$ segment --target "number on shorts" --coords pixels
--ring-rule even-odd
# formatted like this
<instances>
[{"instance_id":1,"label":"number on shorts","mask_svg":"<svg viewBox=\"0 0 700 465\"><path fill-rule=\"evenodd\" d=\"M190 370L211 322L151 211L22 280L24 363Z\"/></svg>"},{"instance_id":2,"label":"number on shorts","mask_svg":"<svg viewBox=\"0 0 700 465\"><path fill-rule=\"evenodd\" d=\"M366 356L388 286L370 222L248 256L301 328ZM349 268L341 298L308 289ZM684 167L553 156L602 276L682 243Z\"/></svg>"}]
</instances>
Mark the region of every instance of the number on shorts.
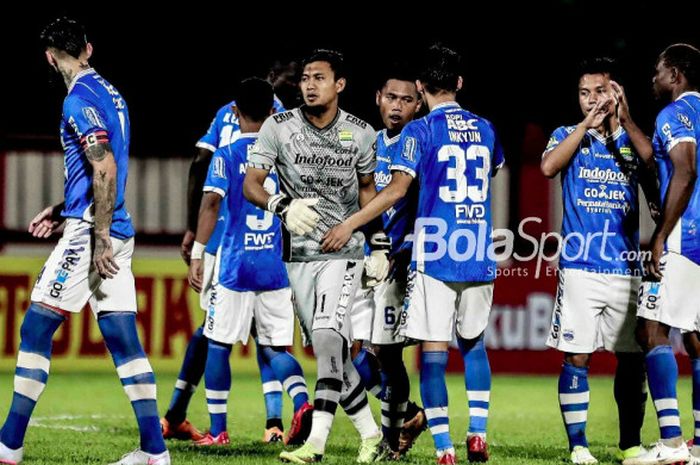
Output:
<instances>
[{"instance_id":1,"label":"number on shorts","mask_svg":"<svg viewBox=\"0 0 700 465\"><path fill-rule=\"evenodd\" d=\"M396 320L395 307L391 306L389 306L385 308L384 314L385 320L385 324L388 326L393 326L396 322Z\"/></svg>"}]
</instances>

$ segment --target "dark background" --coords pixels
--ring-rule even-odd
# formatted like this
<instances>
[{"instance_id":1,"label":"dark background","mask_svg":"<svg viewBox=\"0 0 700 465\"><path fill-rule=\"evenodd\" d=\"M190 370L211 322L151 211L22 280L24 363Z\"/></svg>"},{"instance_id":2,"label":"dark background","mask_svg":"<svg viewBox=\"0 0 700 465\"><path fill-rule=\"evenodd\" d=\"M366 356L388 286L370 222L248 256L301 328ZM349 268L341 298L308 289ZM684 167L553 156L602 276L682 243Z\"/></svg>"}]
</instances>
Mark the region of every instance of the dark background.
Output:
<instances>
[{"instance_id":1,"label":"dark background","mask_svg":"<svg viewBox=\"0 0 700 465\"><path fill-rule=\"evenodd\" d=\"M274 58L299 58L314 47L335 47L344 52L350 73L348 87L341 99L341 106L378 127L380 123L374 103L375 82L381 66L399 53L410 56L437 39L459 51L463 56L465 87L458 98L465 107L492 120L502 136L511 167L535 158L541 150L539 132L546 138L557 125L577 123L581 118L576 95L575 65L584 57L603 54L618 58L623 72L619 80L626 86L634 118L648 134L653 128L654 117L660 106L651 97L651 79L656 56L667 45L682 40L700 47L700 2L607 2L571 0L524 3L428 2L412 10L405 4L385 7L333 2L320 3L246 4L244 13L235 11L236 4L189 2L185 8L120 4L71 4L48 7L15 5L0 18L0 44L3 60L0 123L0 150L40 146L59 150L57 134L64 88L49 88L47 66L37 38L43 26L57 15L67 14L83 21L95 49L91 64L124 94L130 108L133 157L192 156L195 141L204 133L217 108L231 100L237 81L252 74L263 75Z\"/></svg>"}]
</instances>

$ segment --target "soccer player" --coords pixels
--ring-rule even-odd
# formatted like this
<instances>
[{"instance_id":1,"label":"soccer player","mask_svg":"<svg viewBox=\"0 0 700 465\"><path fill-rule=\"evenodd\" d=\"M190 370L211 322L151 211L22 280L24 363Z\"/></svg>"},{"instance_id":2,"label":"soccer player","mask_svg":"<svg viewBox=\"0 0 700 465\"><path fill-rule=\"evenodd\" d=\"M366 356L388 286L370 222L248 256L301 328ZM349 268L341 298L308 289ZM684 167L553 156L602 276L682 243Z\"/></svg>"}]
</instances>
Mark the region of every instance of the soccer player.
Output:
<instances>
[{"instance_id":1,"label":"soccer player","mask_svg":"<svg viewBox=\"0 0 700 465\"><path fill-rule=\"evenodd\" d=\"M381 282L374 278L363 278L351 315L353 338L357 341L353 346L353 361L367 390L382 400L382 431L395 456L405 454L426 426L424 411L414 403L409 401L409 380L402 357L403 338L396 331L405 294L408 265L410 261L410 243L404 241L405 236L411 232L415 213L416 187L414 183L411 195L399 202L382 216L386 250L376 250L372 252L366 247L366 253L388 253L392 261L391 270L387 270L389 279ZM415 78L405 69L394 67L386 76L376 94L376 102L385 128L377 133L377 165L374 175L375 184L378 190L384 189L391 179L390 165L392 157L397 148L401 130L415 115L420 109L421 101L415 86ZM363 343L372 343L372 350L362 348ZM407 428L403 429L404 419L408 420ZM366 263L373 263L367 256Z\"/></svg>"},{"instance_id":2,"label":"soccer player","mask_svg":"<svg viewBox=\"0 0 700 465\"><path fill-rule=\"evenodd\" d=\"M220 215L219 204L223 197L228 212L217 257L213 286L204 331L209 343L205 374L207 401L211 419L211 430L196 445L215 445L228 444L229 440L226 430L226 403L231 384L229 360L232 345L238 342L247 343L253 321L260 355L271 368L276 379L282 379L293 400L297 422L306 414L306 432L291 431L302 436L294 439L301 441L307 436L312 411L301 366L284 348L292 344L294 316L286 270L282 261L281 235L279 221L272 213L259 209L244 199L242 191L248 153L257 138L257 133L265 118L272 113L273 94L270 84L260 79L250 78L240 84L235 112L242 131L236 141L215 151L204 188L205 193L198 221L196 243L207 243ZM273 194L278 191L276 173L271 173L264 184ZM190 265L190 279L201 272L200 260L193 256Z\"/></svg>"},{"instance_id":3,"label":"soccer player","mask_svg":"<svg viewBox=\"0 0 700 465\"><path fill-rule=\"evenodd\" d=\"M559 127L553 133L542 157L541 168L544 175L551 178L561 173L563 204L562 236L565 242L559 260L559 282L547 345L564 352L564 359L558 383L560 407L568 438L571 461L575 464L598 463L589 450L586 435L587 414L589 402L588 372L592 354L600 347L615 352L618 361L614 385L614 393L618 407L620 436L619 445L621 459L633 458L645 452L641 445L640 431L643 421L646 398L643 354L635 339L635 320L638 290L641 280L641 265L639 259L639 210L638 187L644 165L652 162L652 145L631 119L622 88L612 80L614 63L610 58L598 58L582 62L578 74L578 94L583 120L576 125Z\"/></svg>"},{"instance_id":4,"label":"soccer player","mask_svg":"<svg viewBox=\"0 0 700 465\"><path fill-rule=\"evenodd\" d=\"M456 462L455 452L449 433L445 372L448 356L448 345L456 331L459 345L468 349L480 340L488 322L492 299L496 265L488 251L491 245L490 179L504 162L503 151L490 122L460 107L455 98L462 85L459 55L445 47L436 44L427 51L417 82L417 87L430 111L427 116L407 124L401 134L400 145L392 162L392 180L368 205L326 234L323 240L323 250L335 250L343 246L354 231L394 205L407 194L414 179L418 181L419 190L409 288L401 333L408 338L422 342L420 385L422 398L429 427L432 433L439 464L452 464ZM446 247L448 242L454 243L461 238L466 250ZM469 397L483 404L489 401L488 394ZM487 459L482 453L478 459Z\"/></svg>"},{"instance_id":5,"label":"soccer player","mask_svg":"<svg viewBox=\"0 0 700 465\"><path fill-rule=\"evenodd\" d=\"M700 189L697 184L697 146L700 134L700 52L694 45L674 44L665 49L658 57L653 82L654 92L659 99L669 102L657 116L653 141L654 155L658 169L662 201L661 215L651 239L651 257L645 264L645 275L640 292L638 314L639 324L638 339L645 352L648 381L660 428L660 440L647 453L633 460L625 461L624 465L639 465L680 462L700 464L700 356L699 320L700 310L696 291L700 285L700 237L697 233L697 224L700 219ZM668 336L671 327L681 328L693 369L693 412L695 420L695 437L690 456L682 439L676 390L678 368Z\"/></svg>"},{"instance_id":6,"label":"soccer player","mask_svg":"<svg viewBox=\"0 0 700 465\"><path fill-rule=\"evenodd\" d=\"M122 465L170 465L170 458L161 434L158 419L155 378L136 331L136 296L131 261L134 245L134 230L124 202L127 178L130 126L127 105L121 94L88 64L93 48L86 38L83 26L69 18L60 18L47 25L41 35L47 61L53 71L61 76L68 90L63 106L60 135L65 154L65 198L63 203L45 209L32 220L28 230L37 237L48 237L65 219L66 223L63 235L40 272L31 295L31 303L21 327L21 339L14 381L14 393L9 413L0 433L0 462L14 464L22 460L25 433L33 410L48 380L53 335L70 313L78 313L89 302L126 393L134 409L141 437L140 448L125 455L116 463Z\"/></svg>"},{"instance_id":7,"label":"soccer player","mask_svg":"<svg viewBox=\"0 0 700 465\"><path fill-rule=\"evenodd\" d=\"M292 452L283 452L280 456L283 460L301 463L321 461L338 402L344 409L363 439L357 461L369 462L386 455L381 433L372 416L366 394L349 354L350 323L346 317L351 309L362 273L364 237L357 232L345 247L330 253L321 250L321 239L324 233L366 204L376 193L373 177L376 160L374 146L376 133L367 123L339 108L338 99L346 84L342 55L337 51L317 50L303 61L303 71L300 85L305 104L298 109L274 115L263 124L257 143L251 152L243 192L251 202L281 217L290 235L285 245L287 268L298 315L306 340L312 342L317 361L318 371L311 432L304 446ZM276 169L283 193L271 195L262 187L272 168Z\"/></svg>"},{"instance_id":8,"label":"soccer player","mask_svg":"<svg viewBox=\"0 0 700 465\"><path fill-rule=\"evenodd\" d=\"M186 263L190 264L198 215L202 197L202 186L212 159L212 155L218 148L226 147L240 136L239 122L235 112L236 102L234 100L219 109L207 132L197 143L197 153L191 164L188 180L188 196L187 213L188 229L183 238L181 253ZM171 399L170 407L161 421L164 438L195 440L202 439L203 435L185 418L189 402L204 372L208 345L207 341L203 334L203 323L193 334L188 344L181 368ZM263 388L267 418L265 431L263 437L263 442L275 442L283 439L282 408L282 385L274 376L273 371L260 354L260 350L256 350ZM213 279L216 252L219 246L225 218L223 207L217 225L207 244L197 246L194 251L196 258L203 258L200 264L202 271L201 282L197 285L200 296L200 306L205 312L208 308ZM269 81L275 83L275 88L287 95L291 93L286 90L294 81L296 67L294 62L283 65L278 62L272 67L268 76ZM280 99L275 98L274 107L276 112L285 111Z\"/></svg>"}]
</instances>

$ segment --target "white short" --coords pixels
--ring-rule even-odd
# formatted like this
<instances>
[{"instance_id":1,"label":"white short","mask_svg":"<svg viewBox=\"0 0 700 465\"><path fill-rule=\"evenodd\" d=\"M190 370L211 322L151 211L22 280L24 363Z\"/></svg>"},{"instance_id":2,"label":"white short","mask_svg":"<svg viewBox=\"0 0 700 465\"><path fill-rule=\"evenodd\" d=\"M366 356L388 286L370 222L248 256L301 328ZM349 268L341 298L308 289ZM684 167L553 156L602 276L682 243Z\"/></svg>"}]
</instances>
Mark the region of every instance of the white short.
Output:
<instances>
[{"instance_id":1,"label":"white short","mask_svg":"<svg viewBox=\"0 0 700 465\"><path fill-rule=\"evenodd\" d=\"M134 247L134 238L123 240L111 238L114 259L119 267L117 274L111 279L101 279L92 262L93 227L91 223L77 219L68 219L62 236L47 260L38 277L31 294L31 301L48 305L65 311L77 313L89 302L94 315L102 311L119 311L136 312L137 308L134 278L131 267L131 259Z\"/></svg>"},{"instance_id":2,"label":"white short","mask_svg":"<svg viewBox=\"0 0 700 465\"><path fill-rule=\"evenodd\" d=\"M305 345L310 345L312 330L328 328L337 331L348 341L352 340L351 322L348 314L352 309L363 270L363 260L338 259L332 260L305 262L292 262L286 263L289 279L293 295L294 307L300 322Z\"/></svg>"},{"instance_id":3,"label":"white short","mask_svg":"<svg viewBox=\"0 0 700 465\"><path fill-rule=\"evenodd\" d=\"M442 342L451 342L456 334L465 339L473 339L479 336L487 327L493 299L493 282L443 282L419 271L412 271L409 275L406 301L401 319L400 334L410 339L421 341Z\"/></svg>"},{"instance_id":4,"label":"white short","mask_svg":"<svg viewBox=\"0 0 700 465\"><path fill-rule=\"evenodd\" d=\"M202 310L207 311L209 305L214 279L214 275L216 256L205 252L203 256L203 270L202 289L200 293L200 306Z\"/></svg>"},{"instance_id":5,"label":"white short","mask_svg":"<svg viewBox=\"0 0 700 465\"><path fill-rule=\"evenodd\" d=\"M700 331L700 300L697 295L700 288L700 266L682 255L672 252L662 255L661 262L663 276L660 282L643 282L639 294L639 305L637 315L646 319L663 323L669 326L678 328L684 331Z\"/></svg>"},{"instance_id":6,"label":"white short","mask_svg":"<svg viewBox=\"0 0 700 465\"><path fill-rule=\"evenodd\" d=\"M601 348L617 352L637 352L641 350L635 339L637 296L641 278L632 276L591 272L577 269L559 269L558 274L558 286L552 318L550 333L546 344L563 352L578 354L590 354Z\"/></svg>"},{"instance_id":7,"label":"white short","mask_svg":"<svg viewBox=\"0 0 700 465\"><path fill-rule=\"evenodd\" d=\"M255 324L255 333L260 344L270 346L289 346L293 345L294 317L290 288L264 291L248 291L242 292L230 290L215 282L212 288L210 304L204 326L204 335L208 338L224 344L248 343L253 323Z\"/></svg>"},{"instance_id":8,"label":"white short","mask_svg":"<svg viewBox=\"0 0 700 465\"><path fill-rule=\"evenodd\" d=\"M398 334L398 327L406 290L406 283L400 280L391 279L383 282L374 288L363 286L359 287L351 314L352 334L355 340L369 341L373 344L380 345L394 344L403 342L405 338Z\"/></svg>"}]
</instances>

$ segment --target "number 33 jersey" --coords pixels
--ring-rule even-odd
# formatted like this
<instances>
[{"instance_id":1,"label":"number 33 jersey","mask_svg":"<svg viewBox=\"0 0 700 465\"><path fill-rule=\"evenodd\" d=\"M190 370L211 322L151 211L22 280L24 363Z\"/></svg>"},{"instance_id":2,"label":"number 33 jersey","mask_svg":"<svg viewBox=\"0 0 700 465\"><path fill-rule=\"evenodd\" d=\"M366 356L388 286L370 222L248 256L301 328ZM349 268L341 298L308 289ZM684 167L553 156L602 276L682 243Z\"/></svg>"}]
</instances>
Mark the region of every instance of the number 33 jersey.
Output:
<instances>
[{"instance_id":1,"label":"number 33 jersey","mask_svg":"<svg viewBox=\"0 0 700 465\"><path fill-rule=\"evenodd\" d=\"M395 152L391 170L405 172L418 180L419 196L414 235L412 268L445 282L487 282L495 279L496 265L488 252L492 243L491 234L490 179L505 161L502 147L490 122L462 108L455 102L448 102L434 107L428 115L407 125L402 131L399 150Z\"/></svg>"}]
</instances>

